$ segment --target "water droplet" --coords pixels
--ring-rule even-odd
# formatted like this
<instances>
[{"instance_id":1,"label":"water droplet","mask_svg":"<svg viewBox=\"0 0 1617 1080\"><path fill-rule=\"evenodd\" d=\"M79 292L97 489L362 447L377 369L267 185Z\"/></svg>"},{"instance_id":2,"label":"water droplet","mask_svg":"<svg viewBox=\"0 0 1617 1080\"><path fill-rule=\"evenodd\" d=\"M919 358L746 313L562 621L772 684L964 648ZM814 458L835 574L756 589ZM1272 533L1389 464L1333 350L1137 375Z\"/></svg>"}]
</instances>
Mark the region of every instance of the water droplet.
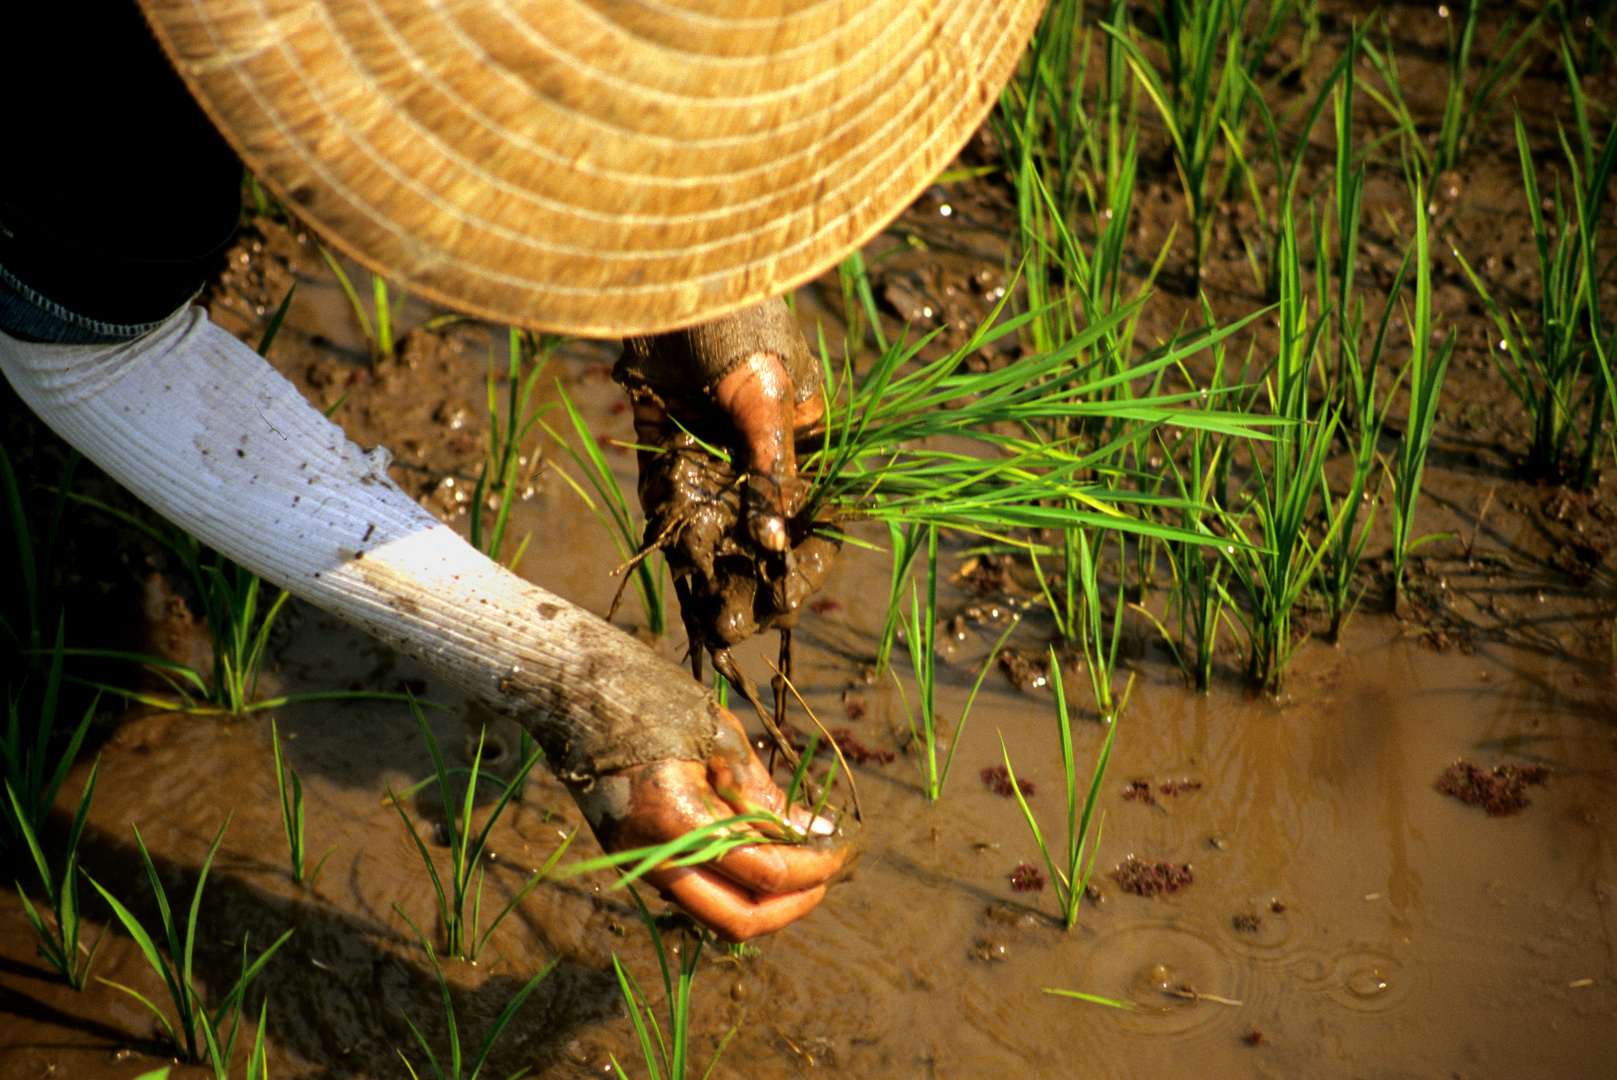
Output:
<instances>
[{"instance_id":1,"label":"water droplet","mask_svg":"<svg viewBox=\"0 0 1617 1080\"><path fill-rule=\"evenodd\" d=\"M1379 996L1388 990L1391 985L1389 975L1379 967L1367 967L1354 970L1347 976L1346 985L1349 991L1361 999L1371 999Z\"/></svg>"}]
</instances>

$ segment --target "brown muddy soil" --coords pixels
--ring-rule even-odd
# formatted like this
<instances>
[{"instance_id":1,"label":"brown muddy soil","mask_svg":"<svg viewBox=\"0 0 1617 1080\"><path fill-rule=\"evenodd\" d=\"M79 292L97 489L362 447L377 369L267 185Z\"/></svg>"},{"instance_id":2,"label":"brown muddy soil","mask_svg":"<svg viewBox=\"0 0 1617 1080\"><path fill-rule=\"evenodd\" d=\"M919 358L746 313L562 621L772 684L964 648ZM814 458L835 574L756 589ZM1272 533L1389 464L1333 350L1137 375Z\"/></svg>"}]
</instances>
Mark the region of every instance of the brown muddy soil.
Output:
<instances>
[{"instance_id":1,"label":"brown muddy soil","mask_svg":"<svg viewBox=\"0 0 1617 1080\"><path fill-rule=\"evenodd\" d=\"M1103 793L1096 894L1065 933L999 757L1002 734L1036 816L1059 834L1062 783L1039 617L1026 618L1007 677L992 675L969 720L943 802L925 803L899 694L868 678L888 575L886 556L849 545L795 635L795 679L818 717L869 753L854 768L865 810L861 860L812 916L742 954L704 957L694 990L694 1056L702 1062L734 1028L716 1077L1609 1076L1617 1034L1617 721L1612 628L1617 489L1609 479L1585 495L1520 475L1525 419L1489 362L1489 327L1455 263L1444 254L1435 271L1438 310L1460 335L1426 479L1419 532L1448 533L1413 560L1409 604L1387 611L1383 532L1371 539L1366 598L1339 646L1306 640L1277 696L1243 687L1233 644L1225 644L1211 694L1192 693L1144 618L1128 624L1125 666L1138 676ZM198 972L211 989L228 983L248 946L297 929L249 998L268 1001L272 1076L404 1077L401 1051L422 1067L406 1018L442 1048L445 1034L431 970L393 906L433 928L432 886L386 792L428 776L431 762L407 712L393 703L285 707L275 714L306 790L310 849L333 854L312 886L288 881L267 720L146 715L101 724L100 779L82 863L147 918L153 913L129 827L139 826L173 895L190 888L213 834L230 818L201 921ZM398 358L370 368L337 285L297 229L265 219L250 224L208 301L215 319L252 342L293 280L299 289L271 359L363 444L387 443L404 488L461 527L487 429L483 378L489 358L503 371L504 331L466 322L408 335ZM601 1076L611 1056L643 1075L610 965L614 953L649 987L656 963L631 903L603 876L542 884L494 936L480 965L445 965L472 1043L533 970L560 961L497 1046L486 1075ZM38 961L18 900L0 898L0 1080L129 1080L162 1060L150 1016L107 984L68 991ZM943 327L939 349L966 332L1004 289L1009 196L993 177L931 189L867 252L889 326ZM1538 295L1514 149L1498 123L1434 193L1440 231L1520 307ZM522 574L603 613L617 590L609 538L555 470L572 468L552 444L530 459L507 553L531 533ZM274 640L275 683L285 691L408 686L454 708L459 702L428 674L314 610L294 604ZM162 560L101 516L74 511L66 548L76 632L106 643L136 641L145 579ZM1029 600L1017 571L948 547L941 710L953 720L1006 617ZM1181 230L1140 335L1165 339L1191 304L1181 194L1159 129L1147 117L1132 250L1142 269L1175 222ZM567 795L546 774L497 827L487 889L501 901L582 822ZM1361 272L1371 291L1389 286L1413 219L1401 176L1392 160L1372 167ZM571 343L554 369L602 439L632 437L607 344ZM1443 24L1429 7L1397 6L1390 18L1416 113L1441 113ZM1226 320L1261 306L1239 240L1252 208L1233 204L1221 216L1203 286ZM1496 818L1437 789L1457 758L1495 775L1547 774L1518 814ZM1517 95L1545 160L1566 105L1559 71L1541 59ZM163 994L127 936L109 931L91 975ZM54 483L56 451L11 401L5 431L38 483ZM841 293L834 273L798 292L799 318L836 340ZM1103 741L1083 672L1067 673L1079 762L1090 763ZM1169 895L1134 896L1111 873L1133 864L1182 885ZM460 757L475 727L453 711L431 715L439 742ZM756 639L736 649L741 665L763 680L775 643ZM1303 195L1324 176L1332 148L1322 128L1307 159ZM1303 85L1330 63L1346 21L1333 15ZM1067 989L1134 1002L1127 1013L1042 992ZM605 443L621 484L633 489L633 453ZM441 812L420 798L406 806L426 835ZM399 324L420 327L434 312L408 301ZM616 621L645 636L633 594ZM78 481L102 499L117 497L87 468ZM63 806L85 779L85 760L64 788ZM678 631L656 647L683 656ZM1141 599L1160 618L1161 587ZM1362 99L1361 125L1382 124ZM1014 361L1014 344L982 362Z\"/></svg>"}]
</instances>

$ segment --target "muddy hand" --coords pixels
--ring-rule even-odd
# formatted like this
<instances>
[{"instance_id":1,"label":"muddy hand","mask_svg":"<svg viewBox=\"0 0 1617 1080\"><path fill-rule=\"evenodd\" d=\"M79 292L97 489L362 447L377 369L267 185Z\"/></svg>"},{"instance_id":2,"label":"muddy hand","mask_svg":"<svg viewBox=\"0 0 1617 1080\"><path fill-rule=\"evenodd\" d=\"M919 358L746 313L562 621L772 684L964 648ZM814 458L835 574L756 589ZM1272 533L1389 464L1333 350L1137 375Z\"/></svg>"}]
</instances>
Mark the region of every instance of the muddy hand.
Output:
<instances>
[{"instance_id":1,"label":"muddy hand","mask_svg":"<svg viewBox=\"0 0 1617 1080\"><path fill-rule=\"evenodd\" d=\"M712 756L707 763L666 759L624 769L598 778L592 790L578 799L605 850L614 851L663 843L712 821L761 808L783 815L800 834L829 836L833 825L823 819L813 819L799 807L786 808L784 796L753 752L737 719L721 710L722 732ZM654 870L645 876L662 894L730 943L774 932L811 911L825 894L827 882L844 865L847 849L812 840L805 844L750 844L734 849L716 861L697 866Z\"/></svg>"},{"instance_id":2,"label":"muddy hand","mask_svg":"<svg viewBox=\"0 0 1617 1080\"><path fill-rule=\"evenodd\" d=\"M797 404L795 386L778 356L764 352L755 353L716 384L715 403L728 415L737 432L747 459L747 522L750 535L764 549L783 553L790 544L785 520L796 512L800 499L794 450L794 433L819 422L824 414L823 397L817 393Z\"/></svg>"}]
</instances>

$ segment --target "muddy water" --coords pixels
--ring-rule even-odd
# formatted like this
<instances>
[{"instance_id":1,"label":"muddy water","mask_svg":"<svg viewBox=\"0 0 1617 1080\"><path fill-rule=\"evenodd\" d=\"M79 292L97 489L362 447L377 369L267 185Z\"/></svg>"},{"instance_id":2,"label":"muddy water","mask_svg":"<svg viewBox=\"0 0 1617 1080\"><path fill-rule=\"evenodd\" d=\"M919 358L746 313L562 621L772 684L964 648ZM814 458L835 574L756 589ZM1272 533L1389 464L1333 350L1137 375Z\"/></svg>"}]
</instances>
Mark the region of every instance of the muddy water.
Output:
<instances>
[{"instance_id":1,"label":"muddy water","mask_svg":"<svg viewBox=\"0 0 1617 1080\"><path fill-rule=\"evenodd\" d=\"M1542 649L1496 642L1438 654L1385 617L1360 616L1341 648L1305 645L1280 700L1221 688L1205 698L1189 692L1144 635L1130 635L1130 665L1139 675L1104 789L1097 900L1068 934L1055 923L1053 892L1013 892L1009 872L1039 858L1015 805L979 781L1004 738L1044 828L1061 832L1055 713L1048 690L1019 693L994 674L969 721L943 801L924 802L915 758L902 753L904 710L892 688L863 682L887 572L884 557L851 549L824 593L836 606L808 617L797 636L799 681L818 716L900 756L854 770L867 820L852 831L864 854L815 914L745 956L704 959L695 993L696 1047L705 1056L735 1027L717 1076L1177 1076L1606 1075L1617 1034L1611 820L1617 816L1617 737L1608 672ZM228 813L229 827L207 891L197 970L219 988L251 948L294 926L294 937L263 974L250 1005L268 998L274 1075L402 1076L399 1049L420 1061L406 1017L440 1046L445 1035L429 967L395 906L435 934L433 888L387 792L426 776L431 764L405 710L389 703L287 707L276 714L307 792L309 847L332 854L312 887L288 881L265 719L149 718L128 722L105 748L84 865L150 916L129 827L138 824L173 895L188 894L204 853ZM593 1074L636 1053L610 972L614 952L649 986L656 976L644 929L606 877L542 885L494 935L478 965L448 964L461 1018L473 1040L533 970L560 961L501 1042L490 1068L559 1077ZM0 1077L132 1076L154 1063L153 1023L130 998L103 984L73 995L39 968L15 898L2 901ZM429 697L458 705L430 676L311 609L297 610L276 647L284 690L357 684L382 690L424 678ZM603 610L614 587L599 558L605 538L565 485L550 482L519 509L513 534L533 530L531 576ZM521 806L497 827L487 890L501 902L580 822L569 800L548 777L535 777ZM1492 818L1434 790L1433 781L1459 755L1484 763L1545 763L1555 772L1519 817ZM1169 898L1128 896L1106 874L1129 855L1190 865L1195 883ZM970 622L948 649L942 713L954 718L994 627ZM159 998L163 990L124 935L110 934L93 972ZM1104 737L1079 673L1069 676L1078 757L1086 769ZM572 388L604 432L626 424L610 388L573 367ZM451 710L433 714L432 727L452 758L464 755L472 726ZM443 867L439 810L419 796L404 803ZM1046 994L1044 988L1072 989L1135 1003L1129 1013ZM1158 788L1152 804L1123 798L1133 780ZM946 588L946 612L981 601ZM742 660L763 675L761 644Z\"/></svg>"},{"instance_id":2,"label":"muddy water","mask_svg":"<svg viewBox=\"0 0 1617 1080\"><path fill-rule=\"evenodd\" d=\"M967 726L943 802L926 804L897 693L863 679L886 590L886 560L851 547L824 594L838 606L807 616L797 636L797 679L818 716L899 757L854 769L867 819L851 832L863 856L816 913L743 956L704 959L694 994L695 1055L703 1061L733 1028L718 1077L1610 1076L1617 1039L1617 954L1612 863L1617 809L1617 698L1611 674L1611 480L1591 500L1518 478L1522 420L1487 360L1490 332L1455 265L1438 262L1435 305L1460 331L1417 531L1455 534L1414 559L1404 621L1383 614L1376 586L1339 648L1306 642L1279 699L1243 694L1224 654L1212 695L1187 692L1146 625L1131 623L1125 649L1138 678L1105 785L1094 902L1069 934L1055 924L1052 892L1014 892L1010 872L1038 856L1017 808L978 780L1005 742L1045 830L1062 831L1054 707L1047 690L1019 693L994 673ZM187 898L211 840L230 815L199 923L198 976L216 997L250 951L296 928L249 998L268 1002L272 1076L404 1077L399 1051L422 1063L406 1018L441 1051L446 1039L432 971L396 906L436 937L432 884L387 792L426 777L430 759L406 712L392 704L321 704L276 712L307 794L310 861L332 852L312 886L288 881L266 717L235 721L159 716L128 720L105 746L83 865L149 920L155 915L129 830L138 824L172 896ZM293 279L299 291L272 358L361 442L389 444L401 484L447 517L462 509L481 456L483 358L504 356L501 331L473 326L407 340L400 362L371 374L339 288L293 231L264 225L223 278L212 316L252 342ZM615 953L650 987L655 961L632 908L606 877L543 884L492 937L478 964L445 965L472 1044L531 972L558 961L495 1050L486 1075L601 1076L612 1055L643 1076L610 968ZM160 1061L152 1020L133 999L102 983L73 994L44 971L15 896L0 896L0 1080L74 1076L128 1080ZM905 320L958 337L1001 295L1007 223L1006 192L989 182L931 189L868 254L893 336ZM1436 187L1443 234L1519 296L1536 297L1508 125ZM273 647L283 690L412 687L449 706L430 723L453 760L473 729L433 677L311 610L294 608ZM513 518L511 540L532 534L522 572L598 612L611 602L615 549L566 484L541 468ZM1178 183L1148 116L1131 245L1146 262L1177 222L1180 238L1141 334L1165 338L1191 304ZM581 822L559 786L539 775L495 833L486 889L501 905ZM1548 764L1555 772L1520 816L1492 818L1433 789L1438 774L1460 756L1482 764ZM1385 289L1402 254L1409 213L1401 177L1383 161L1370 175L1362 270ZM1424 116L1441 112L1443 23L1429 7L1392 12L1409 94ZM1255 236L1251 206L1229 207L1202 283L1222 316L1259 306L1238 235ZM577 345L556 369L601 436L628 438L628 415L604 371L610 350ZM996 626L969 621L945 654L943 713L954 719ZM1122 893L1108 872L1129 855L1191 867L1192 885L1152 900ZM123 933L108 933L91 973L162 1000L162 986ZM1551 148L1560 76L1539 63L1518 94L1535 138ZM1082 673L1068 674L1084 768L1102 743ZM443 868L439 809L419 796L403 804ZM834 276L798 294L805 323L841 304ZM1127 1012L1042 993L1071 989L1134 1003ZM1328 138L1306 157L1304 193L1326 173ZM1347 22L1339 15L1313 65L1332 61ZM632 486L632 454L607 447L622 483ZM946 615L985 601L947 588ZM741 656L756 679L770 642ZM1037 651L1042 627L1035 616L1018 644ZM1135 781L1152 785L1153 803L1124 798ZM644 621L631 592L620 623ZM411 300L400 326L432 315ZM1361 96L1365 138L1379 121Z\"/></svg>"}]
</instances>

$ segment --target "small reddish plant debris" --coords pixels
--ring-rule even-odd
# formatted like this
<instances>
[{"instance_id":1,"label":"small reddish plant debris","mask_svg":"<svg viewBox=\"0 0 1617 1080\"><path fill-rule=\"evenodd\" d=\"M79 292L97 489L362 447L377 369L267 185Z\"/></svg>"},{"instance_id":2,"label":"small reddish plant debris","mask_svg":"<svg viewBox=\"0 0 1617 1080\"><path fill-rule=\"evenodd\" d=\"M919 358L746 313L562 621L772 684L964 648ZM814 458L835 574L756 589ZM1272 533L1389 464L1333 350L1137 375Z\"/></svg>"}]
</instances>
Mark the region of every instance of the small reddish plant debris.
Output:
<instances>
[{"instance_id":1,"label":"small reddish plant debris","mask_svg":"<svg viewBox=\"0 0 1617 1080\"><path fill-rule=\"evenodd\" d=\"M1176 892L1193 884L1192 868L1187 864L1177 866L1164 861L1141 860L1131 855L1125 862L1118 865L1111 873L1122 890L1143 896L1156 896Z\"/></svg>"},{"instance_id":2,"label":"small reddish plant debris","mask_svg":"<svg viewBox=\"0 0 1617 1080\"><path fill-rule=\"evenodd\" d=\"M849 720L860 720L866 715L867 707L863 699L851 695L845 692L843 700L844 711Z\"/></svg>"},{"instance_id":3,"label":"small reddish plant debris","mask_svg":"<svg viewBox=\"0 0 1617 1080\"><path fill-rule=\"evenodd\" d=\"M1157 805L1157 794L1166 797L1173 797L1185 792L1198 790L1203 786L1200 780L1185 778L1162 781L1156 784L1154 789L1151 781L1142 779L1130 781L1124 790L1123 797L1126 801L1133 801L1148 805Z\"/></svg>"},{"instance_id":4,"label":"small reddish plant debris","mask_svg":"<svg viewBox=\"0 0 1617 1080\"><path fill-rule=\"evenodd\" d=\"M1018 787L1024 797L1032 797L1036 789L1033 781L1017 778L1013 787L1011 774L1004 764L983 767L980 774L982 781L993 791L1003 797L1010 798L1014 796Z\"/></svg>"},{"instance_id":5,"label":"small reddish plant debris","mask_svg":"<svg viewBox=\"0 0 1617 1080\"><path fill-rule=\"evenodd\" d=\"M1234 929L1239 932L1250 933L1256 933L1263 927L1265 920L1264 916L1254 911L1243 911L1238 913L1233 917L1232 922Z\"/></svg>"},{"instance_id":6,"label":"small reddish plant debris","mask_svg":"<svg viewBox=\"0 0 1617 1080\"><path fill-rule=\"evenodd\" d=\"M1271 912L1277 914L1283 914L1287 909L1286 903L1279 899L1273 899L1269 906Z\"/></svg>"},{"instance_id":7,"label":"small reddish plant debris","mask_svg":"<svg viewBox=\"0 0 1617 1080\"><path fill-rule=\"evenodd\" d=\"M1143 780L1135 780L1129 782L1124 790L1123 797L1126 801L1133 801L1150 805L1154 805L1156 801L1149 781Z\"/></svg>"},{"instance_id":8,"label":"small reddish plant debris","mask_svg":"<svg viewBox=\"0 0 1617 1080\"><path fill-rule=\"evenodd\" d=\"M892 750L868 747L848 727L839 727L830 730L831 739L851 763L865 764L869 762L888 763L896 760L896 753ZM809 736L789 723L783 723L780 729L788 744L800 753L806 752ZM833 753L830 744L822 738L816 745L816 757L825 756ZM760 743L760 749L767 748L769 744L767 738Z\"/></svg>"},{"instance_id":9,"label":"small reddish plant debris","mask_svg":"<svg viewBox=\"0 0 1617 1080\"><path fill-rule=\"evenodd\" d=\"M1256 1047L1264 1042L1264 1036L1260 1029L1253 1027L1243 1037L1244 1041L1250 1046Z\"/></svg>"},{"instance_id":10,"label":"small reddish plant debris","mask_svg":"<svg viewBox=\"0 0 1617 1080\"><path fill-rule=\"evenodd\" d=\"M1034 891L1042 891L1046 885L1046 879L1042 871L1036 865L1026 862L1022 862L1008 875L1012 889L1019 892Z\"/></svg>"},{"instance_id":11,"label":"small reddish plant debris","mask_svg":"<svg viewBox=\"0 0 1617 1080\"><path fill-rule=\"evenodd\" d=\"M832 728L830 733L837 746L846 758L854 763L863 764L873 761L886 764L896 760L896 753L890 749L869 747L857 738L848 727Z\"/></svg>"},{"instance_id":12,"label":"small reddish plant debris","mask_svg":"<svg viewBox=\"0 0 1617 1080\"><path fill-rule=\"evenodd\" d=\"M1159 793L1164 796L1174 796L1182 793L1201 789L1202 784L1201 780L1185 778L1187 779L1170 780L1161 782L1158 786Z\"/></svg>"},{"instance_id":13,"label":"small reddish plant debris","mask_svg":"<svg viewBox=\"0 0 1617 1080\"><path fill-rule=\"evenodd\" d=\"M1438 779L1435 785L1438 791L1452 795L1469 805L1483 807L1490 816L1506 816L1520 813L1529 803L1524 791L1529 786L1545 784L1550 772L1548 766L1503 764L1490 770L1464 759L1457 759Z\"/></svg>"},{"instance_id":14,"label":"small reddish plant debris","mask_svg":"<svg viewBox=\"0 0 1617 1080\"><path fill-rule=\"evenodd\" d=\"M812 601L809 606L815 612L822 615L842 610L842 604L836 600L828 597Z\"/></svg>"}]
</instances>

